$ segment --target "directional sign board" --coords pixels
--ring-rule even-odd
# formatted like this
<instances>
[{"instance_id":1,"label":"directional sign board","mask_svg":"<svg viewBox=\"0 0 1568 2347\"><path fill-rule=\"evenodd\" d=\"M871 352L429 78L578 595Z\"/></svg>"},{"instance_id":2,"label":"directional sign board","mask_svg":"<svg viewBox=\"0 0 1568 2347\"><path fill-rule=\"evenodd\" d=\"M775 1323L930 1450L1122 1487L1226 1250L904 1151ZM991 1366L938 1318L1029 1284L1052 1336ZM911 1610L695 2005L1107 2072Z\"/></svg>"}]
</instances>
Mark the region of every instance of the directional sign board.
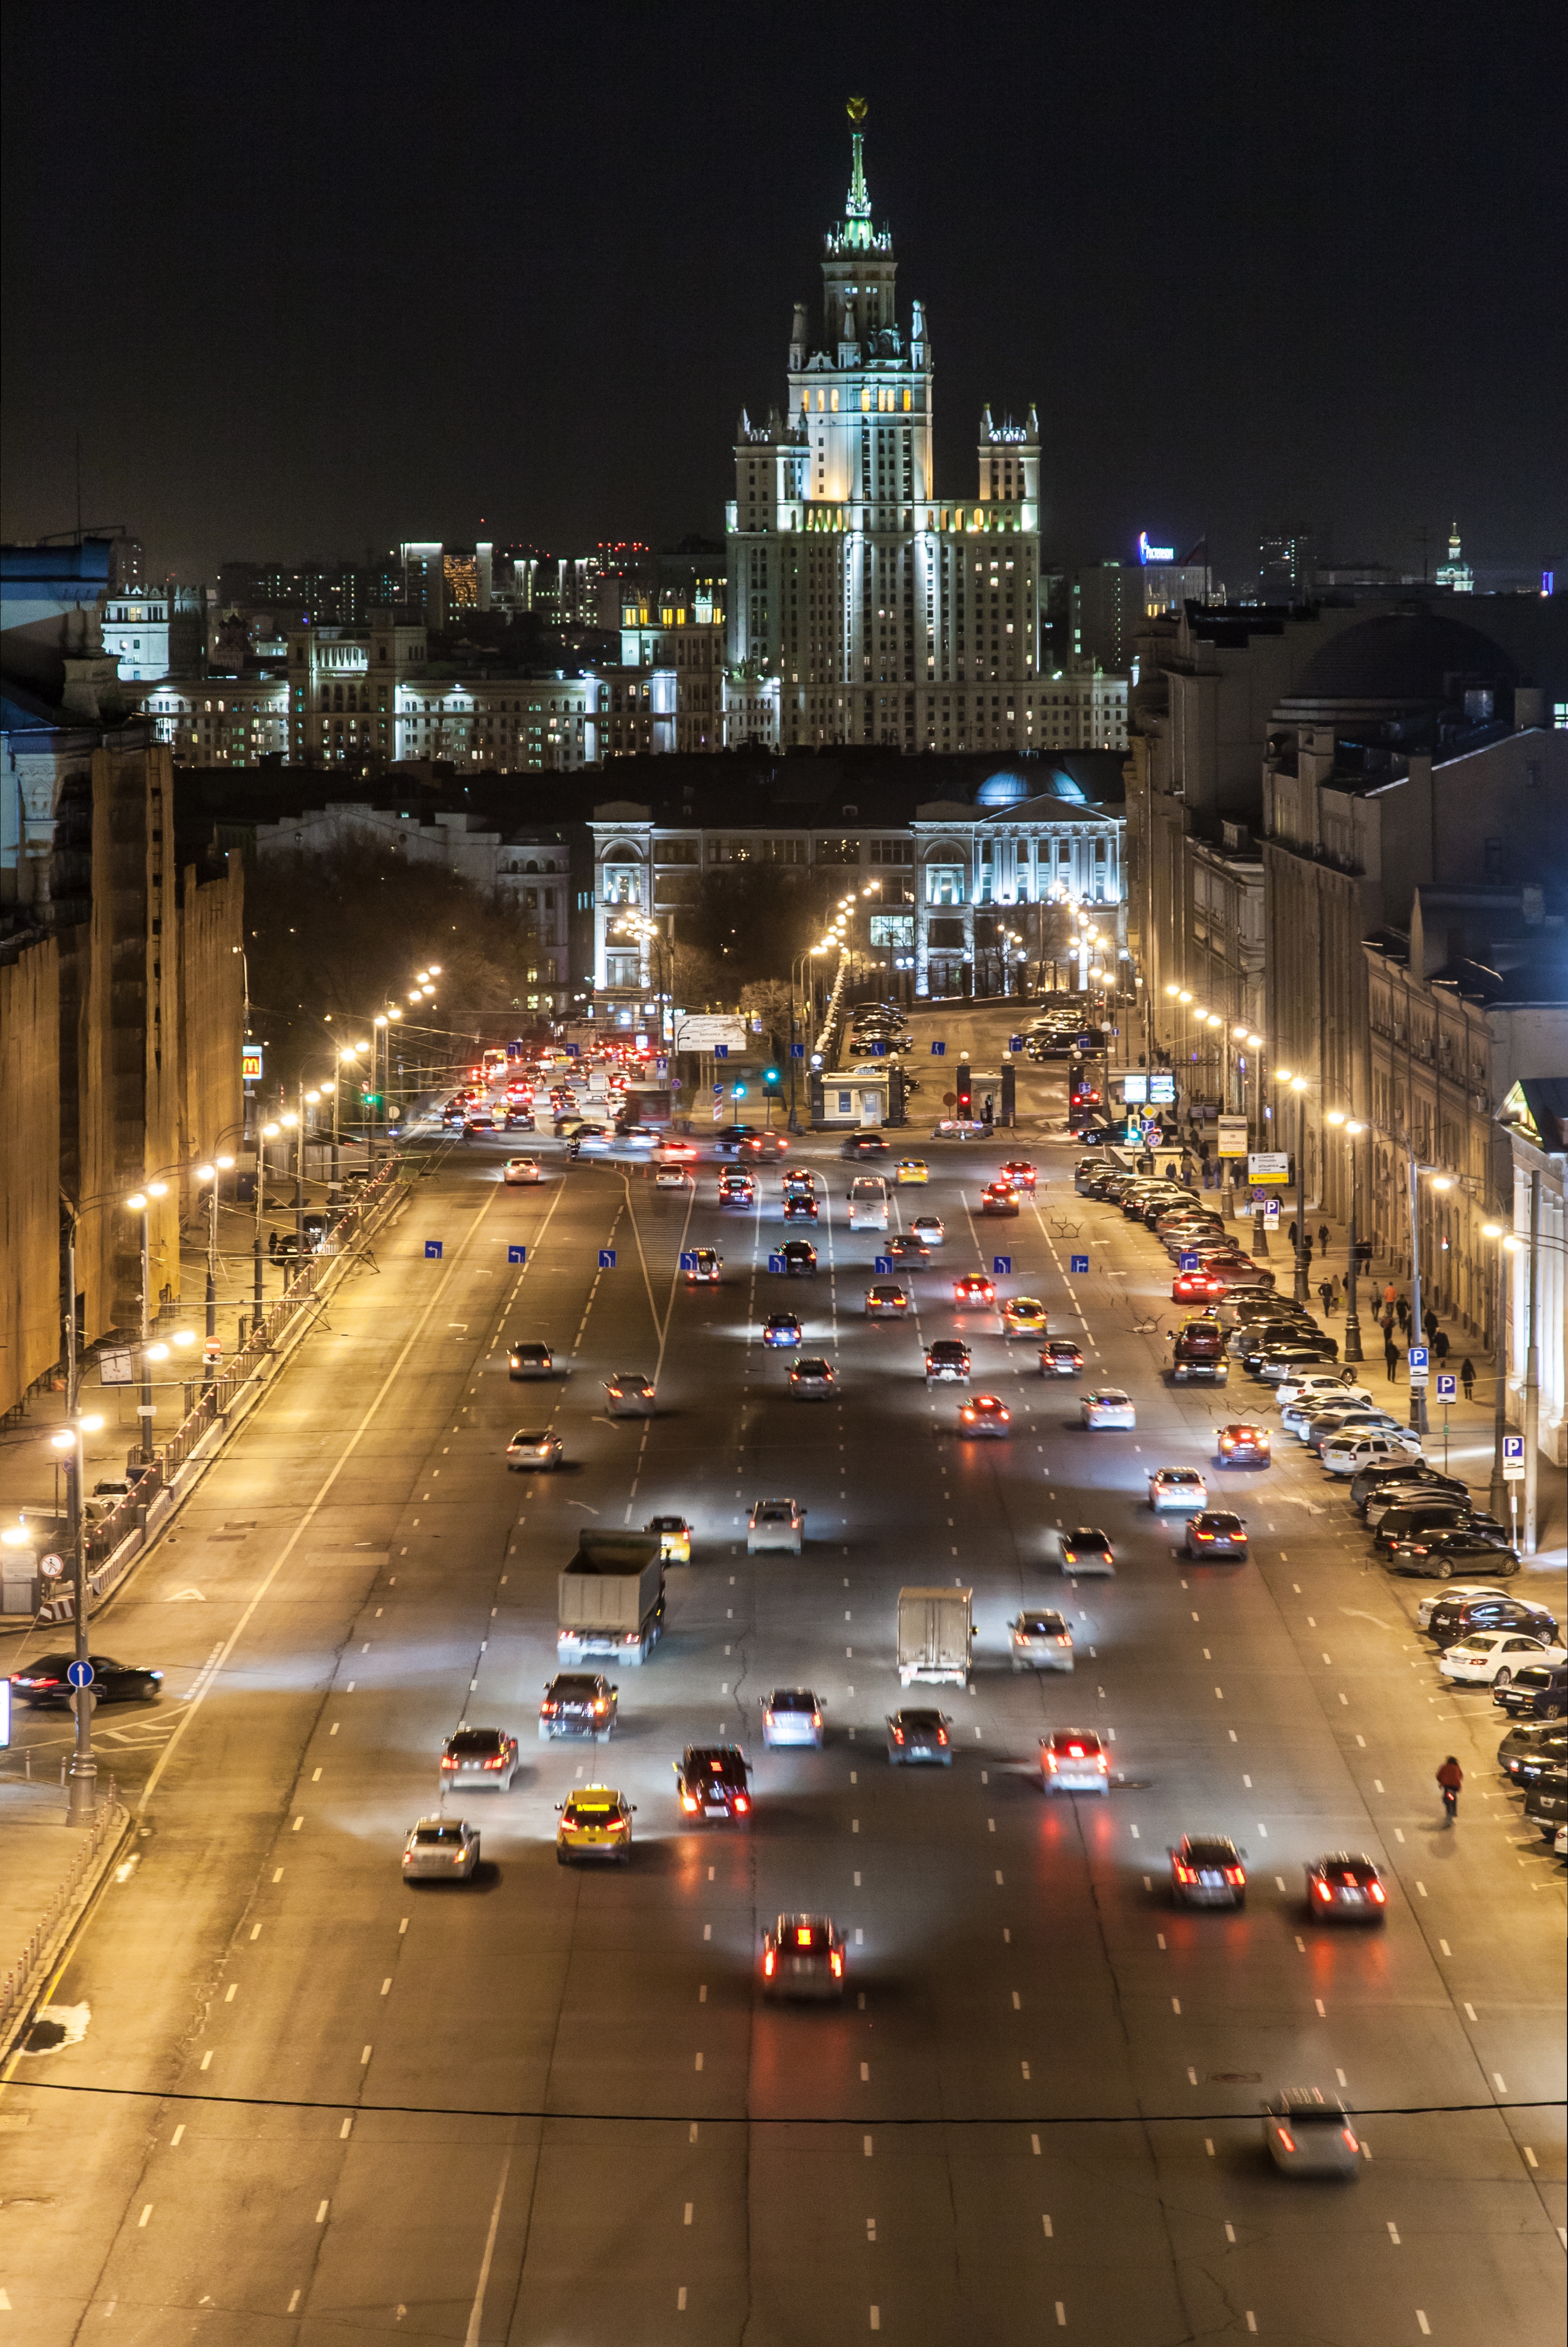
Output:
<instances>
[{"instance_id":1,"label":"directional sign board","mask_svg":"<svg viewBox=\"0 0 1568 2347\"><path fill-rule=\"evenodd\" d=\"M597 1255L597 1266L600 1271L612 1270L616 1267L616 1251L613 1249L599 1249Z\"/></svg>"},{"instance_id":2,"label":"directional sign board","mask_svg":"<svg viewBox=\"0 0 1568 2347\"><path fill-rule=\"evenodd\" d=\"M790 1056L794 1059L803 1059L806 1054L806 1045L802 1042L793 1042L790 1047Z\"/></svg>"},{"instance_id":3,"label":"directional sign board","mask_svg":"<svg viewBox=\"0 0 1568 2347\"><path fill-rule=\"evenodd\" d=\"M1176 1100L1175 1074L1162 1071L1151 1071L1149 1076L1148 1099L1151 1104L1174 1104Z\"/></svg>"},{"instance_id":4,"label":"directional sign board","mask_svg":"<svg viewBox=\"0 0 1568 2347\"><path fill-rule=\"evenodd\" d=\"M891 1275L895 1269L893 1258L890 1255L879 1255L874 1259L874 1271L877 1276Z\"/></svg>"},{"instance_id":5,"label":"directional sign board","mask_svg":"<svg viewBox=\"0 0 1568 2347\"><path fill-rule=\"evenodd\" d=\"M512 1265L524 1265L526 1261L527 1251L525 1245L509 1245L507 1252L508 1263Z\"/></svg>"},{"instance_id":6,"label":"directional sign board","mask_svg":"<svg viewBox=\"0 0 1568 2347\"><path fill-rule=\"evenodd\" d=\"M68 1665L66 1675L69 1683L74 1688L80 1689L89 1686L93 1682L95 1675L91 1662L87 1660L74 1660Z\"/></svg>"},{"instance_id":7,"label":"directional sign board","mask_svg":"<svg viewBox=\"0 0 1568 2347\"><path fill-rule=\"evenodd\" d=\"M442 1260L443 1252L443 1243L440 1240L427 1240L423 1244L423 1254L426 1260Z\"/></svg>"},{"instance_id":8,"label":"directional sign board","mask_svg":"<svg viewBox=\"0 0 1568 2347\"><path fill-rule=\"evenodd\" d=\"M997 1255L993 1256L993 1274L996 1276L1010 1276L1013 1268L1011 1255Z\"/></svg>"},{"instance_id":9,"label":"directional sign board","mask_svg":"<svg viewBox=\"0 0 1568 2347\"><path fill-rule=\"evenodd\" d=\"M1247 1155L1247 1178L1252 1184L1283 1184L1288 1181L1289 1161L1288 1153L1254 1152Z\"/></svg>"},{"instance_id":10,"label":"directional sign board","mask_svg":"<svg viewBox=\"0 0 1568 2347\"><path fill-rule=\"evenodd\" d=\"M679 1255L679 1269L683 1272L694 1272L697 1266L697 1250L682 1250Z\"/></svg>"},{"instance_id":11,"label":"directional sign board","mask_svg":"<svg viewBox=\"0 0 1568 2347\"><path fill-rule=\"evenodd\" d=\"M871 1057L885 1056L887 1046L884 1039L878 1038L871 1040L870 1048Z\"/></svg>"},{"instance_id":12,"label":"directional sign board","mask_svg":"<svg viewBox=\"0 0 1568 2347\"><path fill-rule=\"evenodd\" d=\"M1178 1257L1178 1270L1183 1273L1189 1273L1197 1271L1199 1267L1199 1257L1196 1252L1182 1252Z\"/></svg>"},{"instance_id":13,"label":"directional sign board","mask_svg":"<svg viewBox=\"0 0 1568 2347\"><path fill-rule=\"evenodd\" d=\"M945 1041L941 1040L932 1040L930 1048L932 1056L942 1057L945 1055Z\"/></svg>"},{"instance_id":14,"label":"directional sign board","mask_svg":"<svg viewBox=\"0 0 1568 2347\"><path fill-rule=\"evenodd\" d=\"M718 1043L714 1046L714 1058L721 1060L728 1058L729 1047L728 1043Z\"/></svg>"},{"instance_id":15,"label":"directional sign board","mask_svg":"<svg viewBox=\"0 0 1568 2347\"><path fill-rule=\"evenodd\" d=\"M1505 1434L1502 1440L1502 1473L1505 1481L1523 1481L1525 1473L1524 1437Z\"/></svg>"},{"instance_id":16,"label":"directional sign board","mask_svg":"<svg viewBox=\"0 0 1568 2347\"><path fill-rule=\"evenodd\" d=\"M1073 1275L1086 1275L1089 1270L1089 1258L1087 1255L1074 1255L1070 1257L1070 1270Z\"/></svg>"},{"instance_id":17,"label":"directional sign board","mask_svg":"<svg viewBox=\"0 0 1568 2347\"><path fill-rule=\"evenodd\" d=\"M1429 1348L1424 1345L1410 1345L1407 1353L1407 1368L1410 1383L1425 1382L1429 1372Z\"/></svg>"},{"instance_id":18,"label":"directional sign board","mask_svg":"<svg viewBox=\"0 0 1568 2347\"><path fill-rule=\"evenodd\" d=\"M1451 1403L1457 1397L1457 1377L1452 1373L1439 1372L1434 1380L1436 1400L1445 1405Z\"/></svg>"},{"instance_id":19,"label":"directional sign board","mask_svg":"<svg viewBox=\"0 0 1568 2347\"><path fill-rule=\"evenodd\" d=\"M781 1275L786 1273L787 1267L786 1256L780 1252L769 1253L768 1260L768 1266L769 1273Z\"/></svg>"}]
</instances>

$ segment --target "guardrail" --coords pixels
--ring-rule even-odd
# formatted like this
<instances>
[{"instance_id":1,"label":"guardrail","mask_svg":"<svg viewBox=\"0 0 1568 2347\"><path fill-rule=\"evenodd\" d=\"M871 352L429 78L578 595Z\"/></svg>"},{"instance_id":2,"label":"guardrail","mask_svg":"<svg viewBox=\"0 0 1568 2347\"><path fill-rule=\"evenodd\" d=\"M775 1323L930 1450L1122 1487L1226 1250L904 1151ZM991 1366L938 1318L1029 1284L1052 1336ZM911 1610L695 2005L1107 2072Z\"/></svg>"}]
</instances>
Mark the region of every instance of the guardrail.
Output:
<instances>
[{"instance_id":1,"label":"guardrail","mask_svg":"<svg viewBox=\"0 0 1568 2347\"><path fill-rule=\"evenodd\" d=\"M15 1965L0 1979L0 2046L19 2007L25 2006L38 1973L47 1968L62 1921L66 1915L86 1875L97 1860L107 1837L124 1832L127 1813L117 1804L116 1781L111 1778L91 1829L83 1833L69 1871L31 1933Z\"/></svg>"}]
</instances>

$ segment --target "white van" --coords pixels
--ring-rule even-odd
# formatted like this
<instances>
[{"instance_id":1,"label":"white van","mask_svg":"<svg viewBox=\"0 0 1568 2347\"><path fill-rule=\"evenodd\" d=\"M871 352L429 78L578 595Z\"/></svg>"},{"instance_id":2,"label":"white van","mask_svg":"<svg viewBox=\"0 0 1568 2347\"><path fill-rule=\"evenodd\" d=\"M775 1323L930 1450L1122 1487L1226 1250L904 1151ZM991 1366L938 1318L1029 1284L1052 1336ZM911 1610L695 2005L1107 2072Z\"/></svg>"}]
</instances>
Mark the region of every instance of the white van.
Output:
<instances>
[{"instance_id":1,"label":"white van","mask_svg":"<svg viewBox=\"0 0 1568 2347\"><path fill-rule=\"evenodd\" d=\"M850 1226L851 1230L867 1229L886 1230L889 1226L889 1198L887 1182L881 1176L860 1176L852 1183L850 1194Z\"/></svg>"}]
</instances>

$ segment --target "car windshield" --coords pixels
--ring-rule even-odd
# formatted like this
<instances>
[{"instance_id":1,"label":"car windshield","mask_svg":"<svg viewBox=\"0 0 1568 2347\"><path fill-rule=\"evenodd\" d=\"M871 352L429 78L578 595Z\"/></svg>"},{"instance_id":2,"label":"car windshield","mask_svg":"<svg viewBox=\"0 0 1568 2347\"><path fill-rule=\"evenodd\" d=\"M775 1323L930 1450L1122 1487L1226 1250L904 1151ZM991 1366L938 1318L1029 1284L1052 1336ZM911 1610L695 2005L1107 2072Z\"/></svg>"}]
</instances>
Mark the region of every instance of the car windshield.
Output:
<instances>
[{"instance_id":1,"label":"car windshield","mask_svg":"<svg viewBox=\"0 0 1568 2347\"><path fill-rule=\"evenodd\" d=\"M1331 1853L1324 1856L1317 1862L1314 1871L1349 1887L1361 1887L1379 1880L1378 1869L1369 1860L1340 1853Z\"/></svg>"},{"instance_id":2,"label":"car windshield","mask_svg":"<svg viewBox=\"0 0 1568 2347\"><path fill-rule=\"evenodd\" d=\"M1065 1626L1062 1617L1059 1614L1041 1613L1021 1615L1019 1625L1022 1634L1033 1635L1060 1635Z\"/></svg>"},{"instance_id":3,"label":"car windshield","mask_svg":"<svg viewBox=\"0 0 1568 2347\"><path fill-rule=\"evenodd\" d=\"M784 1501L769 1501L759 1503L754 1512L759 1520L764 1522L789 1522L792 1513L791 1502Z\"/></svg>"},{"instance_id":4,"label":"car windshield","mask_svg":"<svg viewBox=\"0 0 1568 2347\"><path fill-rule=\"evenodd\" d=\"M617 1805L604 1799L589 1802L579 1799L568 1803L564 1812L565 1821L569 1825L601 1825L612 1819L618 1814Z\"/></svg>"},{"instance_id":5,"label":"car windshield","mask_svg":"<svg viewBox=\"0 0 1568 2347\"><path fill-rule=\"evenodd\" d=\"M1168 1486L1190 1486L1197 1484L1202 1479L1196 1470L1161 1470L1156 1479Z\"/></svg>"},{"instance_id":6,"label":"car windshield","mask_svg":"<svg viewBox=\"0 0 1568 2347\"><path fill-rule=\"evenodd\" d=\"M448 1740L448 1749L455 1755L483 1754L491 1756L499 1749L503 1739L499 1731L469 1729L458 1731Z\"/></svg>"},{"instance_id":7,"label":"car windshield","mask_svg":"<svg viewBox=\"0 0 1568 2347\"><path fill-rule=\"evenodd\" d=\"M820 1378L830 1374L830 1364L824 1359L814 1358L805 1358L797 1364L793 1374L800 1378Z\"/></svg>"},{"instance_id":8,"label":"car windshield","mask_svg":"<svg viewBox=\"0 0 1568 2347\"><path fill-rule=\"evenodd\" d=\"M592 1700L598 1693L599 1682L596 1677L585 1675L561 1675L551 1683L550 1694L559 1700Z\"/></svg>"},{"instance_id":9,"label":"car windshield","mask_svg":"<svg viewBox=\"0 0 1568 2347\"><path fill-rule=\"evenodd\" d=\"M1070 1757L1083 1757L1097 1753L1099 1749L1099 1739L1097 1734L1091 1732L1057 1731L1050 1739L1051 1749L1059 1755Z\"/></svg>"},{"instance_id":10,"label":"car windshield","mask_svg":"<svg viewBox=\"0 0 1568 2347\"><path fill-rule=\"evenodd\" d=\"M1216 1512L1208 1512L1199 1519L1200 1524L1212 1531L1229 1534L1238 1532L1242 1529L1240 1517L1233 1513Z\"/></svg>"},{"instance_id":11,"label":"car windshield","mask_svg":"<svg viewBox=\"0 0 1568 2347\"><path fill-rule=\"evenodd\" d=\"M812 1691L802 1689L776 1689L767 1699L767 1706L776 1712L813 1712L817 1707L816 1699Z\"/></svg>"},{"instance_id":12,"label":"car windshield","mask_svg":"<svg viewBox=\"0 0 1568 2347\"><path fill-rule=\"evenodd\" d=\"M648 1530L660 1532L678 1532L686 1530L685 1521L677 1516L657 1516L649 1521Z\"/></svg>"},{"instance_id":13,"label":"car windshield","mask_svg":"<svg viewBox=\"0 0 1568 2347\"><path fill-rule=\"evenodd\" d=\"M419 1844L443 1844L462 1842L463 1829L460 1824L437 1823L419 1826L414 1838Z\"/></svg>"},{"instance_id":14,"label":"car windshield","mask_svg":"<svg viewBox=\"0 0 1568 2347\"><path fill-rule=\"evenodd\" d=\"M907 1730L935 1733L942 1727L942 1717L937 1710L915 1710L906 1709L898 1714L898 1724Z\"/></svg>"},{"instance_id":15,"label":"car windshield","mask_svg":"<svg viewBox=\"0 0 1568 2347\"><path fill-rule=\"evenodd\" d=\"M1087 1549L1103 1549L1110 1545L1107 1537L1103 1532L1089 1528L1080 1528L1068 1536L1073 1545Z\"/></svg>"}]
</instances>

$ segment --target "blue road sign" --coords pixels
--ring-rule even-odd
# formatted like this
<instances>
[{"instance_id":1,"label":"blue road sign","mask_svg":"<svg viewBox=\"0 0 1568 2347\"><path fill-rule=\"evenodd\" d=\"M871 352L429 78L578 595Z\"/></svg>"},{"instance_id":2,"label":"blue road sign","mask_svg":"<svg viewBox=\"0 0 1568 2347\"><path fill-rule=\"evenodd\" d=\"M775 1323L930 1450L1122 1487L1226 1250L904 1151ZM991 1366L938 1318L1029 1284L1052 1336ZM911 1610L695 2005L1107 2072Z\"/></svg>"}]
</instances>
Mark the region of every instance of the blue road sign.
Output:
<instances>
[{"instance_id":1,"label":"blue road sign","mask_svg":"<svg viewBox=\"0 0 1568 2347\"><path fill-rule=\"evenodd\" d=\"M443 1259L443 1243L440 1240L427 1240L423 1244L423 1252L425 1259L439 1260Z\"/></svg>"},{"instance_id":2,"label":"blue road sign","mask_svg":"<svg viewBox=\"0 0 1568 2347\"><path fill-rule=\"evenodd\" d=\"M714 1055L717 1060L727 1060L729 1054L729 1047L726 1044L715 1044L714 1049Z\"/></svg>"},{"instance_id":3,"label":"blue road sign","mask_svg":"<svg viewBox=\"0 0 1568 2347\"><path fill-rule=\"evenodd\" d=\"M575 1042L567 1042L565 1046L565 1052L570 1057L575 1057L580 1056L580 1045Z\"/></svg>"},{"instance_id":4,"label":"blue road sign","mask_svg":"<svg viewBox=\"0 0 1568 2347\"><path fill-rule=\"evenodd\" d=\"M802 1042L795 1042L790 1045L790 1056L795 1059L803 1059L806 1055L806 1045Z\"/></svg>"},{"instance_id":5,"label":"blue road sign","mask_svg":"<svg viewBox=\"0 0 1568 2347\"><path fill-rule=\"evenodd\" d=\"M1436 1399L1440 1403L1450 1404L1455 1399L1457 1392L1457 1378L1455 1374L1439 1372L1435 1379Z\"/></svg>"},{"instance_id":6,"label":"blue road sign","mask_svg":"<svg viewBox=\"0 0 1568 2347\"><path fill-rule=\"evenodd\" d=\"M945 1041L941 1040L932 1040L930 1048L932 1056L941 1057L945 1055Z\"/></svg>"},{"instance_id":7,"label":"blue road sign","mask_svg":"<svg viewBox=\"0 0 1568 2347\"><path fill-rule=\"evenodd\" d=\"M1196 1253L1183 1251L1178 1255L1178 1270L1183 1273L1196 1272L1199 1267L1199 1258Z\"/></svg>"},{"instance_id":8,"label":"blue road sign","mask_svg":"<svg viewBox=\"0 0 1568 2347\"><path fill-rule=\"evenodd\" d=\"M667 1056L657 1056L655 1061L655 1073L662 1078L668 1074L668 1061Z\"/></svg>"},{"instance_id":9,"label":"blue road sign","mask_svg":"<svg viewBox=\"0 0 1568 2347\"><path fill-rule=\"evenodd\" d=\"M992 1266L993 1276L1010 1276L1013 1266L1011 1255L993 1255Z\"/></svg>"},{"instance_id":10,"label":"blue road sign","mask_svg":"<svg viewBox=\"0 0 1568 2347\"><path fill-rule=\"evenodd\" d=\"M873 1269L877 1276L891 1276L894 1270L894 1261L891 1255L880 1255L874 1258Z\"/></svg>"},{"instance_id":11,"label":"blue road sign","mask_svg":"<svg viewBox=\"0 0 1568 2347\"><path fill-rule=\"evenodd\" d=\"M75 1688L81 1689L89 1686L93 1682L95 1676L94 1668L89 1660L73 1660L68 1665L66 1674L69 1684Z\"/></svg>"},{"instance_id":12,"label":"blue road sign","mask_svg":"<svg viewBox=\"0 0 1568 2347\"><path fill-rule=\"evenodd\" d=\"M1407 1361L1408 1372L1411 1378L1425 1378L1429 1369L1429 1348L1424 1345L1412 1345L1408 1348Z\"/></svg>"},{"instance_id":13,"label":"blue road sign","mask_svg":"<svg viewBox=\"0 0 1568 2347\"><path fill-rule=\"evenodd\" d=\"M870 1050L871 1057L885 1056L887 1046L884 1039L878 1038L871 1040Z\"/></svg>"},{"instance_id":14,"label":"blue road sign","mask_svg":"<svg viewBox=\"0 0 1568 2347\"><path fill-rule=\"evenodd\" d=\"M1087 1255L1074 1255L1070 1257L1070 1270L1073 1275L1086 1275L1089 1271L1089 1258Z\"/></svg>"},{"instance_id":15,"label":"blue road sign","mask_svg":"<svg viewBox=\"0 0 1568 2347\"><path fill-rule=\"evenodd\" d=\"M1016 1053L1023 1050L1023 1039L1022 1034L1010 1035L1008 1048L1011 1052Z\"/></svg>"},{"instance_id":16,"label":"blue road sign","mask_svg":"<svg viewBox=\"0 0 1568 2347\"><path fill-rule=\"evenodd\" d=\"M723 1097L725 1087L721 1084L716 1084L711 1087L713 1096L716 1100Z\"/></svg>"},{"instance_id":17,"label":"blue road sign","mask_svg":"<svg viewBox=\"0 0 1568 2347\"><path fill-rule=\"evenodd\" d=\"M1504 1480L1511 1481L1523 1480L1525 1471L1524 1440L1522 1436L1504 1434L1502 1440L1502 1471Z\"/></svg>"},{"instance_id":18,"label":"blue road sign","mask_svg":"<svg viewBox=\"0 0 1568 2347\"><path fill-rule=\"evenodd\" d=\"M768 1266L769 1273L783 1275L786 1271L786 1258L780 1251L769 1254Z\"/></svg>"},{"instance_id":19,"label":"blue road sign","mask_svg":"<svg viewBox=\"0 0 1568 2347\"><path fill-rule=\"evenodd\" d=\"M599 1249L597 1255L597 1266L600 1271L612 1270L616 1267L616 1251L613 1249Z\"/></svg>"},{"instance_id":20,"label":"blue road sign","mask_svg":"<svg viewBox=\"0 0 1568 2347\"><path fill-rule=\"evenodd\" d=\"M508 1263L514 1265L524 1265L526 1261L527 1251L525 1245L509 1245L507 1255Z\"/></svg>"},{"instance_id":21,"label":"blue road sign","mask_svg":"<svg viewBox=\"0 0 1568 2347\"><path fill-rule=\"evenodd\" d=\"M691 1272L697 1269L697 1250L682 1250L679 1255L679 1269L683 1272Z\"/></svg>"}]
</instances>

